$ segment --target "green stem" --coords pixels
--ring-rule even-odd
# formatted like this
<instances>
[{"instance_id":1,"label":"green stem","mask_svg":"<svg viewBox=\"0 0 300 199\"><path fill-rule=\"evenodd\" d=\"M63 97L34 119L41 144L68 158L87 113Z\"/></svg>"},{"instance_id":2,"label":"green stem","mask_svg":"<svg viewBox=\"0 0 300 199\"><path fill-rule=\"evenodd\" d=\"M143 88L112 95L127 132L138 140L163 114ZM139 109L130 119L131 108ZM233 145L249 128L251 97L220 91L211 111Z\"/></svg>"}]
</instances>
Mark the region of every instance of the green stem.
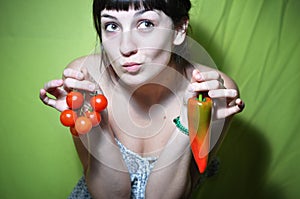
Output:
<instances>
[{"instance_id":1,"label":"green stem","mask_svg":"<svg viewBox=\"0 0 300 199\"><path fill-rule=\"evenodd\" d=\"M203 100L201 92L198 96L198 101L201 101L202 103Z\"/></svg>"}]
</instances>

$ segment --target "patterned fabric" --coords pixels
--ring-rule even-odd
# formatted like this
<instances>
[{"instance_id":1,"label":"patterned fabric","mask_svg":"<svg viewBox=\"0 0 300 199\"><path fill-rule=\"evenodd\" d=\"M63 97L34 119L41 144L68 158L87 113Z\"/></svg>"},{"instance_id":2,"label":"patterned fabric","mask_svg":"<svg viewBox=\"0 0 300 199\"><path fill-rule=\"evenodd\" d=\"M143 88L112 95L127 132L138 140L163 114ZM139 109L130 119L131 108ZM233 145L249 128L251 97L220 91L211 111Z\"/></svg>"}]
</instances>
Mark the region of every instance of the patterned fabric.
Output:
<instances>
[{"instance_id":1,"label":"patterned fabric","mask_svg":"<svg viewBox=\"0 0 300 199\"><path fill-rule=\"evenodd\" d=\"M156 157L142 157L126 148L119 140L115 139L119 147L127 167L130 175L131 185L131 199L144 199L145 197L145 193L147 181L151 171L155 164L158 158ZM93 199L88 191L84 177L82 177L79 181L74 189L68 199Z\"/></svg>"},{"instance_id":2,"label":"patterned fabric","mask_svg":"<svg viewBox=\"0 0 300 199\"><path fill-rule=\"evenodd\" d=\"M158 157L142 157L126 148L120 141L116 139L116 141L119 147L125 162L129 171L131 182L131 199L144 199L145 197L146 183L147 185L148 178L152 169L157 161Z\"/></svg>"},{"instance_id":3,"label":"patterned fabric","mask_svg":"<svg viewBox=\"0 0 300 199\"><path fill-rule=\"evenodd\" d=\"M84 177L81 177L77 184L70 195L69 195L68 199L92 199L92 198L89 192L88 191Z\"/></svg>"},{"instance_id":4,"label":"patterned fabric","mask_svg":"<svg viewBox=\"0 0 300 199\"><path fill-rule=\"evenodd\" d=\"M130 175L131 185L131 199L145 199L145 192L148 179L150 173L158 159L157 157L142 157L126 148L120 141L116 139L116 140L128 169ZM84 177L82 177L79 181L70 195L67 199L93 199L88 191ZM206 170L201 176L198 182L199 187L207 178L215 175L219 169L220 164L218 159L216 158L211 161Z\"/></svg>"}]
</instances>

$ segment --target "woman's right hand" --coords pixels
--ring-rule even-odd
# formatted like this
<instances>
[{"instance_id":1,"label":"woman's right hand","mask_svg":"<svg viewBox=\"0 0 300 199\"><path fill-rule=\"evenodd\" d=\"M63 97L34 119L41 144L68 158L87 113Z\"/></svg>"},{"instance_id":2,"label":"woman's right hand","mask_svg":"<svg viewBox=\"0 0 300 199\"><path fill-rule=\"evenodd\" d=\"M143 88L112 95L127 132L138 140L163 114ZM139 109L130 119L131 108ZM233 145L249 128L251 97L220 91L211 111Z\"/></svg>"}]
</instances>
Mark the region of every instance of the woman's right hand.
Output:
<instances>
[{"instance_id":1,"label":"woman's right hand","mask_svg":"<svg viewBox=\"0 0 300 199\"><path fill-rule=\"evenodd\" d=\"M91 92L95 92L96 88L96 84L90 81L86 80L85 81L86 71L80 71L69 68L68 68L64 70L63 75L63 79L52 80L46 83L42 89L40 91L40 98L43 103L56 109L59 111L63 111L67 109L68 109L68 107L66 103L66 97L67 93L74 89L79 90ZM55 97L53 98L47 95L49 94Z\"/></svg>"}]
</instances>

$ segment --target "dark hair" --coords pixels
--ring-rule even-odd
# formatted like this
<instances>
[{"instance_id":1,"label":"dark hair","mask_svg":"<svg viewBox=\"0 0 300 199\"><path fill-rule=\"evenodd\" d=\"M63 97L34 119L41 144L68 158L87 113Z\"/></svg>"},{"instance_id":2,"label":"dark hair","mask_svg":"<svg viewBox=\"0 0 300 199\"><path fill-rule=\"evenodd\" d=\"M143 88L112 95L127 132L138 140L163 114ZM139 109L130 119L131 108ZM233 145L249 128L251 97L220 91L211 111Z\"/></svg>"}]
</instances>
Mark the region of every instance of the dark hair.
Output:
<instances>
[{"instance_id":1,"label":"dark hair","mask_svg":"<svg viewBox=\"0 0 300 199\"><path fill-rule=\"evenodd\" d=\"M148 10L151 10L155 9L163 11L164 13L172 19L175 28L180 27L185 20L189 19L189 15L188 13L191 7L191 3L190 0L94 0L93 5L93 14L94 24L99 37L101 42L101 11L105 9L110 10L117 10L117 11L121 10L128 11L130 6L137 10L142 7Z\"/></svg>"}]
</instances>

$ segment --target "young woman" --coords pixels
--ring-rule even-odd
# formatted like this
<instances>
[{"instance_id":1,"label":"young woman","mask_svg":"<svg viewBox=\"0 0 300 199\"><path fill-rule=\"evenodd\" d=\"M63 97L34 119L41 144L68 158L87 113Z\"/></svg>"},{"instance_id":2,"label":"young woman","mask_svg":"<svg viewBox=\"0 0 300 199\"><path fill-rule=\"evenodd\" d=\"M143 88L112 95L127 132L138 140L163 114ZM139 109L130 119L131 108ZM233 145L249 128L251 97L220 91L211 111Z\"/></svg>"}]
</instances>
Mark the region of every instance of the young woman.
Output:
<instances>
[{"instance_id":1,"label":"young woman","mask_svg":"<svg viewBox=\"0 0 300 199\"><path fill-rule=\"evenodd\" d=\"M187 127L187 100L201 92L207 93L214 103L212 118L213 124L218 124L222 123L221 128L211 128L211 134L216 136L218 141L214 146L214 151L222 140L218 138L223 136L231 116L243 110L244 104L239 98L238 88L228 76L212 68L188 61L185 53L187 44L186 36L189 20L190 0L94 0L93 7L94 23L101 42L101 55L95 55L80 58L70 63L63 73L63 79L49 81L40 92L40 98L47 105L61 111L68 109L65 100L67 93L73 89L88 93L97 91L102 93L108 98L108 107L102 115L101 125L84 136L73 138L84 169L84 175L69 198L146 198L150 199L165 198L169 199L182 198L189 198L199 181L200 175L189 146L189 136L185 134L174 124L173 119L179 116L181 125ZM49 98L46 93L54 95L55 99ZM210 161L213 156L212 151L209 156Z\"/></svg>"}]
</instances>

